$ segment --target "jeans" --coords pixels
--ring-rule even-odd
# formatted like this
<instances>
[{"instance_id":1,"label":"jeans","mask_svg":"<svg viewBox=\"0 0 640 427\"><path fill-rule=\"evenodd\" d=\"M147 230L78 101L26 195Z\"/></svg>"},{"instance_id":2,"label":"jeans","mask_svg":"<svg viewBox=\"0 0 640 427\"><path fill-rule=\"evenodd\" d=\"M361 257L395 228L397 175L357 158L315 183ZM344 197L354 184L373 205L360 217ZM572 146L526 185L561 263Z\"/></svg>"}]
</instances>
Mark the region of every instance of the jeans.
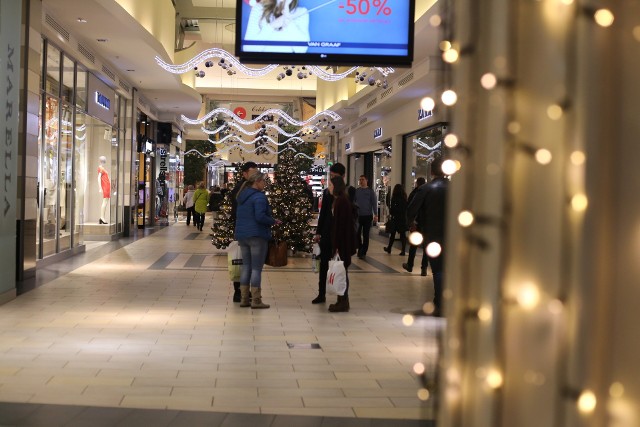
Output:
<instances>
[{"instance_id":1,"label":"jeans","mask_svg":"<svg viewBox=\"0 0 640 427\"><path fill-rule=\"evenodd\" d=\"M368 250L369 244L369 238L371 226L372 226L373 216L369 215L370 216L358 216L358 234L357 232L358 239L358 256L365 256Z\"/></svg>"},{"instance_id":2,"label":"jeans","mask_svg":"<svg viewBox=\"0 0 640 427\"><path fill-rule=\"evenodd\" d=\"M240 285L249 285L252 287L261 288L261 275L267 252L268 246L268 240L258 237L249 237L249 238L238 240L239 245L241 250L243 263L241 271L240 280Z\"/></svg>"}]
</instances>

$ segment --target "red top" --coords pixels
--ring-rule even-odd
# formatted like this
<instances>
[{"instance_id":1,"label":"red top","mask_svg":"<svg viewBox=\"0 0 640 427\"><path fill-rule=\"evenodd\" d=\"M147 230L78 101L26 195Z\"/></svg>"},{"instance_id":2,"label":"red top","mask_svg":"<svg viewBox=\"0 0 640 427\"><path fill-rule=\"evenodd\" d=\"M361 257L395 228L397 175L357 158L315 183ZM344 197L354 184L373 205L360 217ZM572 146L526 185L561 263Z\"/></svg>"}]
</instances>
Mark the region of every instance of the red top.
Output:
<instances>
[{"instance_id":1,"label":"red top","mask_svg":"<svg viewBox=\"0 0 640 427\"><path fill-rule=\"evenodd\" d=\"M101 182L100 183L102 190L103 194L103 198L110 198L110 181L109 176L107 171L104 167L100 166L98 168L98 174L100 174L100 178Z\"/></svg>"}]
</instances>

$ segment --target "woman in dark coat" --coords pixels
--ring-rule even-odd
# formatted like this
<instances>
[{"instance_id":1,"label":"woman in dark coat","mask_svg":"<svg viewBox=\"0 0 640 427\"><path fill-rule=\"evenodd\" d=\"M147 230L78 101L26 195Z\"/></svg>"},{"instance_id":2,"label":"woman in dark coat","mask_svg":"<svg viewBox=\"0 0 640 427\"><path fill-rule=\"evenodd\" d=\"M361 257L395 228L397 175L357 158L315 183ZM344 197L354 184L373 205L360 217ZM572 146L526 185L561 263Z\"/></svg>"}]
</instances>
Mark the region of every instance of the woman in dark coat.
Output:
<instances>
[{"instance_id":1,"label":"woman in dark coat","mask_svg":"<svg viewBox=\"0 0 640 427\"><path fill-rule=\"evenodd\" d=\"M350 308L348 295L349 289L348 267L351 265L351 256L355 254L357 248L354 224L355 218L354 219L353 207L346 193L346 186L342 177L336 176L330 180L328 190L333 197L331 229L332 254L338 253L344 264L346 275L347 286L344 295L337 297L337 302L329 306L329 312L348 312Z\"/></svg>"},{"instance_id":2,"label":"woman in dark coat","mask_svg":"<svg viewBox=\"0 0 640 427\"><path fill-rule=\"evenodd\" d=\"M396 184L393 189L391 199L390 214L392 218L392 229L387 231L390 233L388 246L384 248L384 252L391 253L391 252L395 238L396 231L399 235L399 239L401 243L401 251L399 255L405 256L406 242L407 221L406 217L407 207L407 196L401 184Z\"/></svg>"}]
</instances>

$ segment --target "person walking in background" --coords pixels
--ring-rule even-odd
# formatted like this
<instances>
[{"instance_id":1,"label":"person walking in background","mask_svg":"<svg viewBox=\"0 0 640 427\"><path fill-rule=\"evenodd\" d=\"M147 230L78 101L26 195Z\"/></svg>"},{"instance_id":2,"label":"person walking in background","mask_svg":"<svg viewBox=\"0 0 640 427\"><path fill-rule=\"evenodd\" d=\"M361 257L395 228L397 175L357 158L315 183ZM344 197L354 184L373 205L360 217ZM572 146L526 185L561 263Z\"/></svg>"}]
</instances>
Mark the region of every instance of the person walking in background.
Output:
<instances>
[{"instance_id":1,"label":"person walking in background","mask_svg":"<svg viewBox=\"0 0 640 427\"><path fill-rule=\"evenodd\" d=\"M418 247L418 246L414 245L409 242L410 244L407 262L402 264L402 266L407 272L412 272L414 261ZM427 274L428 258L426 252L426 244L424 238L422 242L419 246L422 249L421 272L421 276L426 276ZM408 197L408 210L414 197L419 188L426 183L425 177L417 177L415 185ZM415 227L411 226L409 228L409 232L417 231L423 235L423 231L424 225L418 223Z\"/></svg>"},{"instance_id":2,"label":"person walking in background","mask_svg":"<svg viewBox=\"0 0 640 427\"><path fill-rule=\"evenodd\" d=\"M242 185L250 175L258 171L257 164L254 162L250 161L243 164L240 169L241 177L231 189L227 190L231 199L231 210L230 217L232 221L234 229L235 231L235 227L237 212L237 201L236 199ZM234 292L232 300L235 302L241 302L240 281L237 282L233 282Z\"/></svg>"},{"instance_id":3,"label":"person walking in background","mask_svg":"<svg viewBox=\"0 0 640 427\"><path fill-rule=\"evenodd\" d=\"M424 240L427 245L433 242L439 243L442 252L437 256L429 256L429 262L433 274L434 290L434 297L433 301L435 308L433 316L442 316L443 272L445 246L444 242L446 202L449 181L442 170L443 157L439 157L431 163L430 169L433 180L419 188L408 209L407 217L410 222L415 221L422 226Z\"/></svg>"},{"instance_id":4,"label":"person walking in background","mask_svg":"<svg viewBox=\"0 0 640 427\"><path fill-rule=\"evenodd\" d=\"M401 184L396 184L393 189L390 204L390 212L392 227L391 227L388 246L384 248L384 251L390 254L395 240L395 234L398 233L401 244L401 251L399 255L403 256L405 255L406 243L407 219L406 215L407 203L407 196Z\"/></svg>"},{"instance_id":5,"label":"person walking in background","mask_svg":"<svg viewBox=\"0 0 640 427\"><path fill-rule=\"evenodd\" d=\"M337 303L329 305L329 312L348 312L350 308L348 293L349 289L348 267L351 265L351 256L356 253L356 248L357 244L355 236L354 223L354 212L352 204L348 198L344 181L341 175L331 178L328 189L333 198L332 207L331 236L331 245L332 243L331 258L337 253L344 264L345 269L347 286L343 296L337 296Z\"/></svg>"},{"instance_id":6,"label":"person walking in background","mask_svg":"<svg viewBox=\"0 0 640 427\"><path fill-rule=\"evenodd\" d=\"M255 309L265 309L271 306L262 302L261 289L261 275L268 248L268 243L272 236L271 227L279 222L272 217L271 209L264 193L266 183L265 176L262 172L255 171L242 185L237 197L237 212L235 230L235 237L239 244L242 254L242 266L240 280L241 299L240 307L246 307L250 306Z\"/></svg>"},{"instance_id":7,"label":"person walking in background","mask_svg":"<svg viewBox=\"0 0 640 427\"><path fill-rule=\"evenodd\" d=\"M198 227L197 226L196 216L194 210L194 203L193 199L194 191L194 185L188 185L187 189L188 189L183 198L183 202L185 206L187 213L186 223L188 227L190 225L192 214L193 216L193 220L194 226Z\"/></svg>"},{"instance_id":8,"label":"person walking in background","mask_svg":"<svg viewBox=\"0 0 640 427\"><path fill-rule=\"evenodd\" d=\"M370 230L373 222L377 222L377 198L373 189L368 186L368 178L364 175L359 176L359 186L356 190L355 195L355 202L358 212L358 229L357 233L358 247L357 255L359 259L365 259L368 250Z\"/></svg>"},{"instance_id":9,"label":"person walking in background","mask_svg":"<svg viewBox=\"0 0 640 427\"><path fill-rule=\"evenodd\" d=\"M201 181L198 185L198 188L193 195L195 215L195 219L197 219L197 226L198 230L202 231L204 223L208 204L209 194L205 187L205 183Z\"/></svg>"},{"instance_id":10,"label":"person walking in background","mask_svg":"<svg viewBox=\"0 0 640 427\"><path fill-rule=\"evenodd\" d=\"M318 290L318 296L312 301L312 305L326 302L326 281L329 261L333 255L331 235L333 217L332 210L333 197L328 188L323 191L321 202L321 206L316 229L316 234L314 237L314 242L319 243L321 253L320 260ZM345 166L340 163L335 163L330 168L329 173L330 179L338 177L344 181L344 176L346 172ZM355 189L351 187L348 189L353 190L353 197L355 197Z\"/></svg>"}]
</instances>

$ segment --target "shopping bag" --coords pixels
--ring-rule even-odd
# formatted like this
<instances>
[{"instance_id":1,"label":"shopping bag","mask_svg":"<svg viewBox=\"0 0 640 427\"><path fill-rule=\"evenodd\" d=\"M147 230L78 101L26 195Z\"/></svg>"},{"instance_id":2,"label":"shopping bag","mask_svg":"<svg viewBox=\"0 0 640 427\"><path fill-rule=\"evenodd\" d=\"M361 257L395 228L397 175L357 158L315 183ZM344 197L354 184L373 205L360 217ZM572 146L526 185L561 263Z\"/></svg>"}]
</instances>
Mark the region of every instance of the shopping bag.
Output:
<instances>
[{"instance_id":1,"label":"shopping bag","mask_svg":"<svg viewBox=\"0 0 640 427\"><path fill-rule=\"evenodd\" d=\"M240 281L240 277L242 266L242 256L240 247L237 241L232 241L229 245L227 250L228 258L228 265L229 277L231 281L236 282Z\"/></svg>"},{"instance_id":2,"label":"shopping bag","mask_svg":"<svg viewBox=\"0 0 640 427\"><path fill-rule=\"evenodd\" d=\"M347 286L346 279L346 272L343 261L342 261L337 253L329 262L329 266L327 274L326 288L326 292L331 295L336 295L343 296Z\"/></svg>"},{"instance_id":3,"label":"shopping bag","mask_svg":"<svg viewBox=\"0 0 640 427\"><path fill-rule=\"evenodd\" d=\"M270 240L268 247L268 251L267 255L266 264L273 267L278 267L287 265L288 261L287 252L287 245L285 241L279 240Z\"/></svg>"},{"instance_id":4,"label":"shopping bag","mask_svg":"<svg viewBox=\"0 0 640 427\"><path fill-rule=\"evenodd\" d=\"M318 243L313 244L312 255L312 270L314 273L318 273L320 268L320 256L321 252L320 247Z\"/></svg>"}]
</instances>

